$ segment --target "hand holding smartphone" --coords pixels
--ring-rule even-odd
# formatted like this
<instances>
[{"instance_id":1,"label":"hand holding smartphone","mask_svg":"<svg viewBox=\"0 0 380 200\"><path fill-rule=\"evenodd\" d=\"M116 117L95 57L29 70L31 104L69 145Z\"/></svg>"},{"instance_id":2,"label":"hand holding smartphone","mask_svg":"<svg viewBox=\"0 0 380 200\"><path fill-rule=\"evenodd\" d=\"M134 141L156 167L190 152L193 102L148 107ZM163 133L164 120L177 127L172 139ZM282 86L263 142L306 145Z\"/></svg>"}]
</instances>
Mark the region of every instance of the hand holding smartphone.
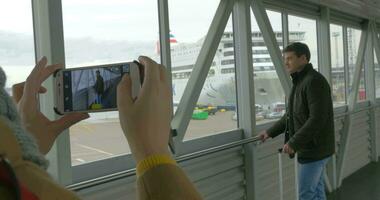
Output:
<instances>
[{"instance_id":1,"label":"hand holding smartphone","mask_svg":"<svg viewBox=\"0 0 380 200\"><path fill-rule=\"evenodd\" d=\"M55 109L56 113L61 115L74 112L97 112L117 110L116 96L117 86L124 74L127 73L130 75L132 82L132 97L136 98L140 90L141 86L140 78L139 63L135 61L136 62L130 62L101 65L92 66L60 70L54 74L55 80Z\"/></svg>"},{"instance_id":2,"label":"hand holding smartphone","mask_svg":"<svg viewBox=\"0 0 380 200\"><path fill-rule=\"evenodd\" d=\"M61 70L55 73L55 110L57 114L65 114L79 112L98 112L118 110L117 105L117 95L125 95L126 90L121 94L117 94L117 87L122 79L123 75L127 73L131 81L131 93L132 100L137 98L143 84L141 80L144 75L146 70L151 71L160 71L160 77L165 76L164 67L156 63L149 58L143 56L141 65L137 61L133 62L120 63L67 69ZM154 100L157 105L150 109L161 109L166 108L166 110L160 110L155 113L161 113L159 119L166 119L169 121L163 121L162 126L169 125L171 117L170 110L171 94L167 80L160 80L160 82L164 82L165 86L163 90L167 92L160 98ZM139 124L142 126L162 127L160 125L148 123L147 119L141 119L125 120L121 117L121 125L129 123ZM157 130L157 137L162 137L170 132L169 126L162 130ZM172 138L170 134L169 139L160 138L160 140L164 139L166 145L169 141L169 146L174 154L174 147ZM153 85L155 85L151 88L161 87L159 83L143 83ZM121 109L119 114L123 116L127 113ZM144 95L140 101L147 101ZM144 106L141 110L148 109L149 106ZM168 132L164 134L159 134L160 131ZM127 102L124 102L122 108L126 106ZM128 105L132 107L137 105ZM125 133L128 131L124 128ZM167 117L163 117L166 113ZM148 113L152 114L150 110ZM155 123L159 121L158 118ZM145 69L140 69L140 67Z\"/></svg>"}]
</instances>

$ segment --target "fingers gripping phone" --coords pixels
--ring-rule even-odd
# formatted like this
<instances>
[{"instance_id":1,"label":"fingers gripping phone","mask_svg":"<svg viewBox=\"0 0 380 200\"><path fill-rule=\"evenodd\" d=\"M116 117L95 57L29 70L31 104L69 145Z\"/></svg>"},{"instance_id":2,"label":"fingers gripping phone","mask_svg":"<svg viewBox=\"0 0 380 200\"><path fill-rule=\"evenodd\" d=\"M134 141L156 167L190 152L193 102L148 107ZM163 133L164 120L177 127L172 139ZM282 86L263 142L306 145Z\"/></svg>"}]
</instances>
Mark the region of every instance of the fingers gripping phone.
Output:
<instances>
[{"instance_id":1,"label":"fingers gripping phone","mask_svg":"<svg viewBox=\"0 0 380 200\"><path fill-rule=\"evenodd\" d=\"M78 68L66 69L58 71L54 74L55 80L55 109L56 113L61 115L74 112L97 112L117 110L116 96L117 86L124 74L127 73L130 75L132 82L132 97L136 98L140 90L141 86L140 78L139 63L135 61L136 62L131 62L82 67Z\"/></svg>"}]
</instances>

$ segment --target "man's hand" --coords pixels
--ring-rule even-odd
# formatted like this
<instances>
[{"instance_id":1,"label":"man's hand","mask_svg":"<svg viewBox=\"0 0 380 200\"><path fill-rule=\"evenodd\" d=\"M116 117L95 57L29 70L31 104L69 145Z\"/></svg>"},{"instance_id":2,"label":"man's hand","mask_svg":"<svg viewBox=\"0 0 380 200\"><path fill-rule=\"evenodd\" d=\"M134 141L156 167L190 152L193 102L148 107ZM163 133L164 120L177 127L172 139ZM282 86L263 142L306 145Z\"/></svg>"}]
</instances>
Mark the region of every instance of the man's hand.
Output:
<instances>
[{"instance_id":1,"label":"man's hand","mask_svg":"<svg viewBox=\"0 0 380 200\"><path fill-rule=\"evenodd\" d=\"M283 147L283 153L286 153L290 155L295 153L293 149L290 147L288 143L286 143Z\"/></svg>"},{"instance_id":2,"label":"man's hand","mask_svg":"<svg viewBox=\"0 0 380 200\"><path fill-rule=\"evenodd\" d=\"M261 132L260 131L259 137L262 142L264 142L270 137L266 130L265 130Z\"/></svg>"},{"instance_id":3,"label":"man's hand","mask_svg":"<svg viewBox=\"0 0 380 200\"><path fill-rule=\"evenodd\" d=\"M17 104L19 113L24 127L29 133L33 134L37 141L41 153L44 154L48 153L54 143L55 140L61 132L78 122L89 117L89 115L85 113L75 113L66 115L59 119L51 122L46 116L39 111L38 106L39 108L38 94L46 93L47 89L41 86L46 79L57 70L62 68L62 65L56 64L47 66L47 60L44 56L36 65L25 82L13 85L12 90L14 99Z\"/></svg>"},{"instance_id":4,"label":"man's hand","mask_svg":"<svg viewBox=\"0 0 380 200\"><path fill-rule=\"evenodd\" d=\"M168 151L168 144L170 129L170 123L172 115L171 110L172 105L171 103L172 95L168 80L164 66L158 64L154 61L147 57L142 56L138 58L140 62L144 67L144 81L137 99L132 99L132 81L128 74L124 75L117 88L117 103L119 111L120 122L121 126L130 146L133 155L137 163L149 156L155 154L164 154L171 155Z\"/></svg>"}]
</instances>

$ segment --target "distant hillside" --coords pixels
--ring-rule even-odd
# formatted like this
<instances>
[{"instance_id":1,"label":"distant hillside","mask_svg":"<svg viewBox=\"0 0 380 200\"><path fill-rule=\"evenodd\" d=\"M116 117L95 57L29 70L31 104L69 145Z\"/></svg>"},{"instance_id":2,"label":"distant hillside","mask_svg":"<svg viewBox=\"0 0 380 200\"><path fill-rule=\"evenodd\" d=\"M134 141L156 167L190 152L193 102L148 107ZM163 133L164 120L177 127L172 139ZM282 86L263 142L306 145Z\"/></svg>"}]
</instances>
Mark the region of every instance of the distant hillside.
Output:
<instances>
[{"instance_id":1,"label":"distant hillside","mask_svg":"<svg viewBox=\"0 0 380 200\"><path fill-rule=\"evenodd\" d=\"M140 54L151 56L155 56L155 49L156 41L126 41L128 40L116 41L102 40L90 38L79 38L73 39L67 38L65 41L65 47L66 65L77 65L83 63L106 62L110 62L136 59ZM0 65L7 66L13 65L16 66L31 65L34 61L34 51L33 36L31 35L1 31L0 32Z\"/></svg>"}]
</instances>

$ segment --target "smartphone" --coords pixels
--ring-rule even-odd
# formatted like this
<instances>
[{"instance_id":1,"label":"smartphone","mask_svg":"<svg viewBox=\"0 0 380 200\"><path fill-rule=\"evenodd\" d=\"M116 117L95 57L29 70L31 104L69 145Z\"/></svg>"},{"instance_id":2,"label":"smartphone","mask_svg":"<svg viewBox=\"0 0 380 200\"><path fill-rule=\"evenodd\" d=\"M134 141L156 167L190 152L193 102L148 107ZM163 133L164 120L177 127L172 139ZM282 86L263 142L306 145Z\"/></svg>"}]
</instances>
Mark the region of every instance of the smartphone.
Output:
<instances>
[{"instance_id":1,"label":"smartphone","mask_svg":"<svg viewBox=\"0 0 380 200\"><path fill-rule=\"evenodd\" d=\"M111 64L91 66L59 70L54 74L55 82L55 112L60 115L75 112L100 112L117 110L116 96L117 98L117 86L124 74L129 73L132 81L132 97L136 99L141 87L139 64L136 60L133 62L117 63Z\"/></svg>"}]
</instances>

